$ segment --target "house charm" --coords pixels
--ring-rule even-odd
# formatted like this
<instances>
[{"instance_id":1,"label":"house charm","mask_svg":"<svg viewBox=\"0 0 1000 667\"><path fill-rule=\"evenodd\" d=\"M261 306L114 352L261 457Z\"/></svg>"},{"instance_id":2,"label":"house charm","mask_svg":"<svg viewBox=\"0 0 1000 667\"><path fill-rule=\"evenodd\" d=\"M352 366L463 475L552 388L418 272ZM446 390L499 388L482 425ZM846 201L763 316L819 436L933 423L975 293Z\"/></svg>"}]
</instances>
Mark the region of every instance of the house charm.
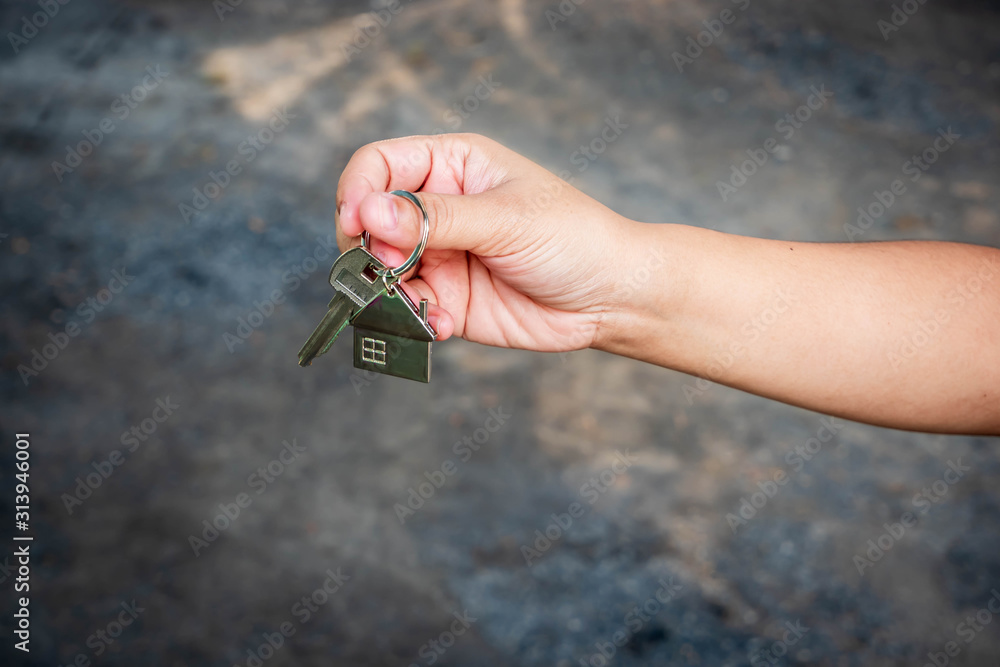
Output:
<instances>
[{"instance_id":1,"label":"house charm","mask_svg":"<svg viewBox=\"0 0 1000 667\"><path fill-rule=\"evenodd\" d=\"M357 314L351 322L354 328L354 364L356 368L429 383L431 344L437 334L427 321L427 300L422 300L416 305L399 286L395 288L382 295Z\"/></svg>"}]
</instances>

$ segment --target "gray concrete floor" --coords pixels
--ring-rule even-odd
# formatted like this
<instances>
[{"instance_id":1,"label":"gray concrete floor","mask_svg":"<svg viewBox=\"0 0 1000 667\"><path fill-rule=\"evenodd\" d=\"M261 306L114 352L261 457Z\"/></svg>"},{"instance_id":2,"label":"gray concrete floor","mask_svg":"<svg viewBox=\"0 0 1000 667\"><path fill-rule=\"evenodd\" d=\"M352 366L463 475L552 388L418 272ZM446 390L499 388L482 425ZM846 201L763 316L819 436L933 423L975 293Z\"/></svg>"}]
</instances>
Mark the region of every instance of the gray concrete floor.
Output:
<instances>
[{"instance_id":1,"label":"gray concrete floor","mask_svg":"<svg viewBox=\"0 0 1000 667\"><path fill-rule=\"evenodd\" d=\"M409 2L377 29L365 2L245 0L220 18L212 3L70 0L25 44L0 44L0 199L4 470L11 470L14 432L32 435L32 653L15 654L4 631L5 664L68 665L82 655L96 665L251 665L267 634L294 630L264 665L600 665L602 648L619 665L921 665L955 641L952 665L996 665L1000 654L1000 624L965 626L1000 588L1000 456L997 439L919 435L847 423L823 444L822 416L717 386L700 391L692 377L595 352L548 355L479 347L459 340L436 344L431 385L357 375L346 341L306 371L294 357L327 302L326 261L310 262L331 232L336 178L353 151L368 141L437 130L483 132L555 170L570 169L580 187L622 214L650 222L679 222L750 235L813 241L847 241L844 228L947 126L962 136L858 240L930 238L1000 245L1000 15L990 3L927 2L885 39L877 22L891 20L891 3L639 1L562 3L446 0ZM716 183L772 136L782 147L725 202ZM191 221L178 210L233 158L243 170ZM107 117L114 130L60 180L51 167ZM679 73L673 56L726 8L734 19ZM394 507L451 460L455 472L402 524ZM27 385L17 370L70 324L80 331ZM574 162L573 153L597 136L609 115L629 126L595 161ZM190 540L241 494L251 503L195 555ZM253 160L239 146L285 107L295 116ZM65 497L117 449L121 464L69 513ZM791 133L777 122L807 102L813 85L834 96ZM276 289L284 298L239 345L226 338ZM20 31L35 2L0 5L2 34ZM87 305L122 267L133 277L98 313ZM157 65L167 74L133 106L118 104ZM132 601L144 611L109 644L100 638ZM1 575L4 628L15 603L11 575ZM752 496L780 471L789 478L771 497ZM482 76L501 84L487 99L470 101ZM889 549L859 574L870 540ZM765 504L733 530L743 499ZM886 532L908 511L918 519L897 538ZM582 509L564 531L552 522L576 504ZM635 456L629 468L610 473L618 451ZM940 481L956 462L968 468L953 484ZM510 415L491 433L490 409ZM13 492L4 489L0 503L9 517ZM156 405L167 398L179 406L168 416ZM540 547L529 568L523 546ZM271 462L273 477L254 476Z\"/></svg>"}]
</instances>

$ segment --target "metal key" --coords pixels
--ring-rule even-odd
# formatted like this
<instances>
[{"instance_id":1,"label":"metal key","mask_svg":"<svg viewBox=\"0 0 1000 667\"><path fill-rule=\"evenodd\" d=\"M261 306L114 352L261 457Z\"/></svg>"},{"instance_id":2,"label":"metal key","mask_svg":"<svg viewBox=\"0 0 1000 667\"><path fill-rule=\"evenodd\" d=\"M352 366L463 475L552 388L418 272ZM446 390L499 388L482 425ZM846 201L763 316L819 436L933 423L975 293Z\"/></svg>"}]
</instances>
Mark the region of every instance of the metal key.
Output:
<instances>
[{"instance_id":1,"label":"metal key","mask_svg":"<svg viewBox=\"0 0 1000 667\"><path fill-rule=\"evenodd\" d=\"M354 316L387 291L389 283L379 274L388 268L365 248L357 247L344 252L335 262L330 273L329 282L337 292L329 304L326 314L298 353L299 365L304 366L310 365L313 359L325 353Z\"/></svg>"}]
</instances>

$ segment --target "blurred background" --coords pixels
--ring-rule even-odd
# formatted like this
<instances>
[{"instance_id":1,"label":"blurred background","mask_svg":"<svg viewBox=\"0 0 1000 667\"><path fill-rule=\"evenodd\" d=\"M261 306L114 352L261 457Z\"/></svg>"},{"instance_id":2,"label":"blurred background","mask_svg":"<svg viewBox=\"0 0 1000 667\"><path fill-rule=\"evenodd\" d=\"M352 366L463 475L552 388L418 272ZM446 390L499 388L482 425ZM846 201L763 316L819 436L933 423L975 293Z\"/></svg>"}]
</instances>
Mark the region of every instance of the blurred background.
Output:
<instances>
[{"instance_id":1,"label":"blurred background","mask_svg":"<svg viewBox=\"0 0 1000 667\"><path fill-rule=\"evenodd\" d=\"M330 298L336 181L352 152L368 142L402 135L455 131L483 133L532 158L620 213L647 222L676 222L762 237L829 242L922 238L1000 245L1000 10L992 2L554 1L86 0L2 1L0 17L0 240L3 479L2 662L14 665L547 665L997 665L1000 622L991 622L1000 595L1000 453L997 439L912 434L834 420L645 364L590 351L559 355L492 349L454 340L435 344L430 385L355 372L348 338L306 370L295 359ZM14 650L14 434L31 433L31 653ZM904 190L876 206L897 178ZM770 145L765 164L746 163Z\"/></svg>"}]
</instances>

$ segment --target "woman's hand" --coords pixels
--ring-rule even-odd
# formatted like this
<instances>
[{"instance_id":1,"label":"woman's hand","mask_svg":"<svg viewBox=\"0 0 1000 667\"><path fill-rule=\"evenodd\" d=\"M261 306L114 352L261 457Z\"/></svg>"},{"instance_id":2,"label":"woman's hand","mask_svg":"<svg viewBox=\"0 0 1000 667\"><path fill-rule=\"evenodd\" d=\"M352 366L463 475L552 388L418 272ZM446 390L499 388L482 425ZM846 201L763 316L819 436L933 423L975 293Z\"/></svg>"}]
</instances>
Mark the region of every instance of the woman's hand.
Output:
<instances>
[{"instance_id":1,"label":"woman's hand","mask_svg":"<svg viewBox=\"0 0 1000 667\"><path fill-rule=\"evenodd\" d=\"M603 319L616 302L616 268L621 266L633 223L588 197L542 167L494 142L476 134L407 137L370 144L358 150L346 167L338 185L338 241L342 250L360 243L358 236L366 229L373 239L371 251L389 266L399 266L419 239L423 217L413 204L388 192L399 189L418 193L430 217L430 238L415 275L405 276L406 286L430 302L429 319L442 340L454 333L469 340L490 345L544 351L568 351L592 346Z\"/></svg>"}]
</instances>

